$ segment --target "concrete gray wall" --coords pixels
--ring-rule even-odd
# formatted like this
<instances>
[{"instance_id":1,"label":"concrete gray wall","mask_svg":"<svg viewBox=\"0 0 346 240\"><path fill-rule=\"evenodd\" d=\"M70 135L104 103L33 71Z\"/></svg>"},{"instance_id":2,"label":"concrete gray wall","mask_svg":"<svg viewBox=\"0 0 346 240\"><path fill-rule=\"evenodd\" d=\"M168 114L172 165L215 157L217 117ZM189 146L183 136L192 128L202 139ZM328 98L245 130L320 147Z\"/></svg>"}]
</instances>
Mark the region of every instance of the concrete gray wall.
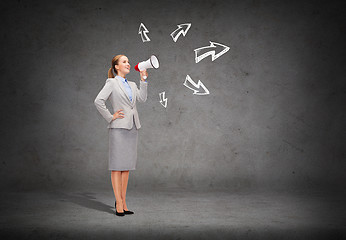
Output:
<instances>
[{"instance_id":1,"label":"concrete gray wall","mask_svg":"<svg viewBox=\"0 0 346 240\"><path fill-rule=\"evenodd\" d=\"M153 54L157 54L161 64L159 70L149 70L148 101L138 105L142 128L139 133L137 170L130 173L129 188L162 187L252 189L267 189L288 190L339 187L345 182L345 70L345 13L341 2L307 3L288 1L131 1L1 1L1 93L2 99L1 188L8 189L82 188L89 187L110 188L110 174L108 170L108 140L107 123L96 110L93 101L105 82L112 57L118 54L126 54L133 66ZM196 64L194 58L194 49L209 45L210 40L230 46L230 50L215 61L208 57ZM198 96L182 85L187 75L196 81L201 80L211 92L208 96ZM175 43L169 35L182 23L192 23L189 32ZM142 21L148 29L151 41L143 43L137 31ZM166 91L168 105L166 109L159 104L159 94ZM139 83L139 74L132 69L128 79Z\"/></svg>"}]
</instances>

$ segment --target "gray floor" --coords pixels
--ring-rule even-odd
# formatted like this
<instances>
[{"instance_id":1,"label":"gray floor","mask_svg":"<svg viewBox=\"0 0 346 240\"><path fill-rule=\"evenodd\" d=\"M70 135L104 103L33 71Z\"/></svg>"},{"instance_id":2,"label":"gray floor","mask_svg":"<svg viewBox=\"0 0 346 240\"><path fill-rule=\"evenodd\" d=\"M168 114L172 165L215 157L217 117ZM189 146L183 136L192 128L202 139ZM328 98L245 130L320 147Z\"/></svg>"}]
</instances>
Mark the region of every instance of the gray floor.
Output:
<instances>
[{"instance_id":1,"label":"gray floor","mask_svg":"<svg viewBox=\"0 0 346 240\"><path fill-rule=\"evenodd\" d=\"M346 224L345 197L337 194L323 194L319 192L301 193L265 193L220 191L198 192L172 189L149 191L129 189L127 196L128 207L136 214L122 217L114 216L114 199L112 191L82 191L26 192L12 192L2 193L1 206L1 239L36 239L40 238L53 239L339 239L346 238Z\"/></svg>"}]
</instances>

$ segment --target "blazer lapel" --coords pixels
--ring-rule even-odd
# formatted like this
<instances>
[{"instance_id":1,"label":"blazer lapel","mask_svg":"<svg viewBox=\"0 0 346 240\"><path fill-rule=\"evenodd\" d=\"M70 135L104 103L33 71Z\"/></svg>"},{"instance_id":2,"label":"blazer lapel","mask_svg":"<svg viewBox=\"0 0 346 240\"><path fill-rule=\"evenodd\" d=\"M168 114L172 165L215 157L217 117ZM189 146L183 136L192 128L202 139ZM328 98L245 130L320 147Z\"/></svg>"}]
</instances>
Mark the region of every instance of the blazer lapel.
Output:
<instances>
[{"instance_id":1,"label":"blazer lapel","mask_svg":"<svg viewBox=\"0 0 346 240\"><path fill-rule=\"evenodd\" d=\"M126 98L131 106L132 104L132 102L131 102L126 90L122 81L116 77L118 84L120 88L123 92L126 97ZM132 92L133 94L133 91L131 87Z\"/></svg>"}]
</instances>

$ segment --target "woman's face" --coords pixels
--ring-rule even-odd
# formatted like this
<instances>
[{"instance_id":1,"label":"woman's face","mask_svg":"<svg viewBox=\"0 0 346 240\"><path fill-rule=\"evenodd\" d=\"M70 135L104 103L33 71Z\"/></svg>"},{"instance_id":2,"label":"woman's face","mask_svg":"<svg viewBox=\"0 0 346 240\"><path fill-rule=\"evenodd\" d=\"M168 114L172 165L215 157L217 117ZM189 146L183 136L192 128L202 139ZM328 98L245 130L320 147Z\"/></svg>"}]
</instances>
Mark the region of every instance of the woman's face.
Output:
<instances>
[{"instance_id":1,"label":"woman's face","mask_svg":"<svg viewBox=\"0 0 346 240\"><path fill-rule=\"evenodd\" d=\"M128 58L125 56L121 56L118 61L118 65L115 65L115 67L118 73L118 75L122 75L124 76L130 72L130 66Z\"/></svg>"}]
</instances>

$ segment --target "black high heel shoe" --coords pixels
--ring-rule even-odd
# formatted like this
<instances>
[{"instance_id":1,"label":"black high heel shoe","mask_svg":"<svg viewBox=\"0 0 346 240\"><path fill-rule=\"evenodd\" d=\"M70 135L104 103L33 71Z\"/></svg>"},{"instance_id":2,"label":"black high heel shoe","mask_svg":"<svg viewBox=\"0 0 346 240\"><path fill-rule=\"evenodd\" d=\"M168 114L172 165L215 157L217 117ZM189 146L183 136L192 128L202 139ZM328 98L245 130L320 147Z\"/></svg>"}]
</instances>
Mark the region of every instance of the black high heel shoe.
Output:
<instances>
[{"instance_id":1,"label":"black high heel shoe","mask_svg":"<svg viewBox=\"0 0 346 240\"><path fill-rule=\"evenodd\" d=\"M125 212L117 212L116 207L116 202L115 200L115 205L116 215L119 216L125 216Z\"/></svg>"},{"instance_id":2,"label":"black high heel shoe","mask_svg":"<svg viewBox=\"0 0 346 240\"><path fill-rule=\"evenodd\" d=\"M128 211L124 210L124 214L129 214L127 215L134 214L134 212L132 211ZM115 202L115 210L116 208L116 200ZM120 212L120 214L121 214L121 213Z\"/></svg>"},{"instance_id":3,"label":"black high heel shoe","mask_svg":"<svg viewBox=\"0 0 346 240\"><path fill-rule=\"evenodd\" d=\"M134 212L132 211L128 211L124 210L124 214L134 214Z\"/></svg>"}]
</instances>

